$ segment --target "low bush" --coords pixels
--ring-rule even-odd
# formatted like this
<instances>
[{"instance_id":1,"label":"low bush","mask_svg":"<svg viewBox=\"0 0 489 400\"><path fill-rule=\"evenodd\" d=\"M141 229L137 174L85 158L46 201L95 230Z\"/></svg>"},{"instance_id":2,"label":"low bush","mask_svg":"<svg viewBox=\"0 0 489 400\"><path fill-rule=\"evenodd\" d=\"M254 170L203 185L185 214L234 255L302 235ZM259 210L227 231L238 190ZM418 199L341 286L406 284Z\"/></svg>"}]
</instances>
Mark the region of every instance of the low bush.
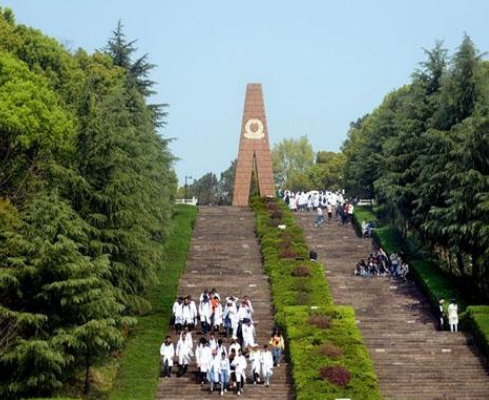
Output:
<instances>
[{"instance_id":1,"label":"low bush","mask_svg":"<svg viewBox=\"0 0 489 400\"><path fill-rule=\"evenodd\" d=\"M276 320L285 333L291 364L297 400L323 400L339 398L351 398L357 400L381 400L377 380L368 354L355 321L355 315L352 308L335 306L327 283L322 264L308 260L308 250L302 230L296 223L293 215L283 202L276 203L276 207L270 205L273 200L254 198L252 204L256 217L256 229L260 241L265 270L270 279L273 305L276 311ZM330 379L321 379L321 369L333 367ZM272 216L278 209L283 214L279 224ZM282 257L285 251L294 253L294 257ZM278 225L286 225L286 230L276 229ZM351 375L346 380L347 374L338 371L346 371Z\"/></svg>"},{"instance_id":2,"label":"low bush","mask_svg":"<svg viewBox=\"0 0 489 400\"><path fill-rule=\"evenodd\" d=\"M308 277L311 275L311 271L309 267L306 265L299 265L295 266L292 272L292 276L297 277Z\"/></svg>"},{"instance_id":3,"label":"low bush","mask_svg":"<svg viewBox=\"0 0 489 400\"><path fill-rule=\"evenodd\" d=\"M343 353L342 349L338 346L328 342L319 346L318 353L322 356L326 357L333 360L337 360L341 358L343 354Z\"/></svg>"},{"instance_id":4,"label":"low bush","mask_svg":"<svg viewBox=\"0 0 489 400\"><path fill-rule=\"evenodd\" d=\"M327 316L321 315L311 315L308 320L309 324L321 329L328 329L330 328L332 323L331 319Z\"/></svg>"},{"instance_id":5,"label":"low bush","mask_svg":"<svg viewBox=\"0 0 489 400\"><path fill-rule=\"evenodd\" d=\"M329 366L321 368L320 372L320 376L324 379L328 380L331 383L337 386L343 387L347 386L351 379L351 373L346 369L340 366Z\"/></svg>"}]
</instances>

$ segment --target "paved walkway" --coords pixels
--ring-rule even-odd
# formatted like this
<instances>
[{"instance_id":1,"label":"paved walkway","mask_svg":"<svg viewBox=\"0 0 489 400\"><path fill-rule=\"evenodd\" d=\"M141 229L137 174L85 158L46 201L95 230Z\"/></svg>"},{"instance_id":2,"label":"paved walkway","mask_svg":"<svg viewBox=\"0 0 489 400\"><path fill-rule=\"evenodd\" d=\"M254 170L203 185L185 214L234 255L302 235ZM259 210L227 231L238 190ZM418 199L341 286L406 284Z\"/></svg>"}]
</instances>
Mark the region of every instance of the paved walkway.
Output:
<instances>
[{"instance_id":1,"label":"paved walkway","mask_svg":"<svg viewBox=\"0 0 489 400\"><path fill-rule=\"evenodd\" d=\"M245 295L249 296L255 311L254 319L257 332L257 343L261 345L268 343L274 324L273 312L268 278L264 273L261 261L260 248L255 233L255 222L253 213L248 209L228 207L201 207L192 239L186 266L186 272L181 278L179 284L179 295L190 295L197 299L203 289L216 288L222 297L233 295L241 298ZM169 379L160 378L156 399L191 400L221 398L217 392L209 393L208 385L203 387L196 383L195 375L196 367L192 365L187 376L180 378L173 377ZM274 370L270 387L246 385L243 397L249 399L286 400L295 398L287 365L282 365ZM228 392L222 397L227 398L236 397L235 392ZM193 339L196 344L200 335L194 335Z\"/></svg>"},{"instance_id":2,"label":"paved walkway","mask_svg":"<svg viewBox=\"0 0 489 400\"><path fill-rule=\"evenodd\" d=\"M308 246L317 250L321 262L325 262L327 275L336 304L352 305L355 309L359 327L362 333L374 364L382 392L387 400L489 400L489 377L475 346L471 344L469 337L463 333L440 332L435 329L435 320L424 297L413 282L401 282L382 277L366 278L353 276L354 267L360 258L367 258L371 248L371 240L359 238L351 227L338 226L336 222L317 228L313 226L314 214L305 212L297 213L297 222L303 227Z\"/></svg>"}]
</instances>

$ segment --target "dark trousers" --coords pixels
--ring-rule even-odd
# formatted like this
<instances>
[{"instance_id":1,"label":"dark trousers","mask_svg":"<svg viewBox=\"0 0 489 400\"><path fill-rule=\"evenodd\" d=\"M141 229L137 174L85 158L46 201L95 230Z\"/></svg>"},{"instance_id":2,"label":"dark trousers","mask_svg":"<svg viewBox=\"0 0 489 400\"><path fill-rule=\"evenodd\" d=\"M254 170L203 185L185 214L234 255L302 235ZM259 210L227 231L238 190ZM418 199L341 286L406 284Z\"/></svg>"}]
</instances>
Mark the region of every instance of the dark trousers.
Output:
<instances>
[{"instance_id":1,"label":"dark trousers","mask_svg":"<svg viewBox=\"0 0 489 400\"><path fill-rule=\"evenodd\" d=\"M171 377L172 369L171 365L170 367L168 361L169 360L165 360L163 366L163 376L166 377Z\"/></svg>"},{"instance_id":2,"label":"dark trousers","mask_svg":"<svg viewBox=\"0 0 489 400\"><path fill-rule=\"evenodd\" d=\"M179 370L177 374L178 377L185 375L186 371L187 373L188 365L186 364L180 364L179 366Z\"/></svg>"}]
</instances>

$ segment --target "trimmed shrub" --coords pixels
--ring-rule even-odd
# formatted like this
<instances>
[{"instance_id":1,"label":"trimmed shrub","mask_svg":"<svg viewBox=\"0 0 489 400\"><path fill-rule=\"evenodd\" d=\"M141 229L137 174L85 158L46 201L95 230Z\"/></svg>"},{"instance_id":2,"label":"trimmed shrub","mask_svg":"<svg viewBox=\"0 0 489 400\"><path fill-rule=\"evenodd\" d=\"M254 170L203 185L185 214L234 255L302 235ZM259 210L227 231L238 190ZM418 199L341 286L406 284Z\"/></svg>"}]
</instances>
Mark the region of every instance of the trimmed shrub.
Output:
<instances>
[{"instance_id":1,"label":"trimmed shrub","mask_svg":"<svg viewBox=\"0 0 489 400\"><path fill-rule=\"evenodd\" d=\"M285 249L281 251L280 256L281 258L288 259L293 259L297 258L297 253L289 249Z\"/></svg>"},{"instance_id":2,"label":"trimmed shrub","mask_svg":"<svg viewBox=\"0 0 489 400\"><path fill-rule=\"evenodd\" d=\"M351 373L346 369L340 366L329 366L321 368L320 373L321 378L328 380L331 383L337 386L341 387L345 387L350 382L351 378Z\"/></svg>"},{"instance_id":3,"label":"trimmed shrub","mask_svg":"<svg viewBox=\"0 0 489 400\"><path fill-rule=\"evenodd\" d=\"M318 353L322 356L329 358L333 360L337 360L341 358L343 356L343 352L341 348L339 346L335 345L332 343L328 342L321 345L318 350Z\"/></svg>"},{"instance_id":4,"label":"trimmed shrub","mask_svg":"<svg viewBox=\"0 0 489 400\"><path fill-rule=\"evenodd\" d=\"M296 293L296 303L299 305L307 305L310 301L310 294L307 292L300 292Z\"/></svg>"},{"instance_id":5,"label":"trimmed shrub","mask_svg":"<svg viewBox=\"0 0 489 400\"><path fill-rule=\"evenodd\" d=\"M328 329L330 328L332 323L331 319L327 316L321 315L311 315L309 318L308 322L309 324L321 329Z\"/></svg>"},{"instance_id":6,"label":"trimmed shrub","mask_svg":"<svg viewBox=\"0 0 489 400\"><path fill-rule=\"evenodd\" d=\"M297 265L299 266L295 266L292 272L292 276L297 277L307 277L311 276L311 272L310 268L306 265Z\"/></svg>"}]
</instances>

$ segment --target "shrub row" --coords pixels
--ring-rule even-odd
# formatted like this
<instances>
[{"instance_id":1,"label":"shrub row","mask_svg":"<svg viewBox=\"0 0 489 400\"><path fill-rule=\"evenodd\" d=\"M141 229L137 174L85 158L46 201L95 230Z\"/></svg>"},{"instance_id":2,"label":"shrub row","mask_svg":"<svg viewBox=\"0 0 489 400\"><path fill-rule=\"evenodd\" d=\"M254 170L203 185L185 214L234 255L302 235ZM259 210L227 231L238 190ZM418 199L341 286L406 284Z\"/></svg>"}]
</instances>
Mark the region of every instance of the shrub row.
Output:
<instances>
[{"instance_id":1,"label":"shrub row","mask_svg":"<svg viewBox=\"0 0 489 400\"><path fill-rule=\"evenodd\" d=\"M466 316L465 314L464 323L467 329L470 330L473 335L475 342L481 351L488 360L489 358L489 306L486 305L482 306L471 306L467 307Z\"/></svg>"},{"instance_id":2,"label":"shrub row","mask_svg":"<svg viewBox=\"0 0 489 400\"><path fill-rule=\"evenodd\" d=\"M315 400L341 398L351 398L357 400L381 400L381 396L372 364L356 324L353 308L335 306L321 264L308 260L308 251L302 231L297 225L292 214L284 203L271 199L255 198L252 203L256 215L257 231L260 240L265 270L270 278L273 301L276 313L276 320L286 334L297 400Z\"/></svg>"}]
</instances>

